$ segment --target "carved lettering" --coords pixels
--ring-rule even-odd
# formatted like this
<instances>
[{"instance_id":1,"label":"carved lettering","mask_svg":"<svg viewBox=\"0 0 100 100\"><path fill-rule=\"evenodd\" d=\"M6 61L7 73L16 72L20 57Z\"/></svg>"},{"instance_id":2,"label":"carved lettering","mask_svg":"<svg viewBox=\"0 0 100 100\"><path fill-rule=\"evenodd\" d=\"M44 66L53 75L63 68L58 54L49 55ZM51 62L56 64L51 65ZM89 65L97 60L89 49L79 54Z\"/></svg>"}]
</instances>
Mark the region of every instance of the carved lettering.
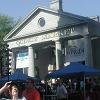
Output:
<instances>
[{"instance_id":1,"label":"carved lettering","mask_svg":"<svg viewBox=\"0 0 100 100\"><path fill-rule=\"evenodd\" d=\"M43 35L32 37L27 39L23 39L16 41L16 45L22 46L20 45L24 45L29 43L32 44L33 44L37 42L42 42L46 40L49 40L53 38L60 37L58 38L67 37L76 30L75 29L74 27L70 27L72 28L63 29L59 31L48 33L43 34Z\"/></svg>"},{"instance_id":2,"label":"carved lettering","mask_svg":"<svg viewBox=\"0 0 100 100\"><path fill-rule=\"evenodd\" d=\"M70 55L79 56L83 54L84 54L84 48L69 48L67 52L68 53L66 54L72 56Z\"/></svg>"}]
</instances>

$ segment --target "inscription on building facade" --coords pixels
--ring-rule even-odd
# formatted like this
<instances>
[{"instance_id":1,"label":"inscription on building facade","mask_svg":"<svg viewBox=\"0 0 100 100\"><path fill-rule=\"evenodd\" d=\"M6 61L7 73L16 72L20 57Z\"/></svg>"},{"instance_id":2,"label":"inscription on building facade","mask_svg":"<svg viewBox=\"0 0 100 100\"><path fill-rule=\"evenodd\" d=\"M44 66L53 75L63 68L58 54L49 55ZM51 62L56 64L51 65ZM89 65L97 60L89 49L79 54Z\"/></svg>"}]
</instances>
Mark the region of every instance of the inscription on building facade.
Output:
<instances>
[{"instance_id":1,"label":"inscription on building facade","mask_svg":"<svg viewBox=\"0 0 100 100\"><path fill-rule=\"evenodd\" d=\"M24 44L28 45L26 44L32 44L40 42L48 41L52 40L56 38L62 38L70 36L70 34L72 34L75 30L75 28L74 27L70 27L72 28L63 29L59 31L48 33L46 33L42 35L32 37L24 39L18 40L16 41L16 45L19 46L26 45Z\"/></svg>"}]
</instances>

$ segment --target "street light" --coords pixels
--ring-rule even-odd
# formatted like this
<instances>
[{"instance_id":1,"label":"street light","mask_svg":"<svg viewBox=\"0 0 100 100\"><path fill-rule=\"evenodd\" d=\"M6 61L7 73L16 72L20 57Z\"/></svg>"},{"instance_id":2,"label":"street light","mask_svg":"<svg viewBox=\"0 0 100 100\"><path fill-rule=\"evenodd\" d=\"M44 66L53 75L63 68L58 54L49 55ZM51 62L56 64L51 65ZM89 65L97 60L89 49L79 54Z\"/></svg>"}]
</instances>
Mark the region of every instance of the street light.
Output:
<instances>
[{"instance_id":1,"label":"street light","mask_svg":"<svg viewBox=\"0 0 100 100\"><path fill-rule=\"evenodd\" d=\"M2 49L0 45L0 71L1 69L0 74L0 78L2 75Z\"/></svg>"},{"instance_id":2,"label":"street light","mask_svg":"<svg viewBox=\"0 0 100 100\"><path fill-rule=\"evenodd\" d=\"M8 44L4 44L4 49L5 47L4 52L4 54L6 62L5 61L5 66L7 69L8 80L9 82L9 67L11 64L11 58L12 54L11 56L12 51L13 50L9 49L9 45Z\"/></svg>"}]
</instances>

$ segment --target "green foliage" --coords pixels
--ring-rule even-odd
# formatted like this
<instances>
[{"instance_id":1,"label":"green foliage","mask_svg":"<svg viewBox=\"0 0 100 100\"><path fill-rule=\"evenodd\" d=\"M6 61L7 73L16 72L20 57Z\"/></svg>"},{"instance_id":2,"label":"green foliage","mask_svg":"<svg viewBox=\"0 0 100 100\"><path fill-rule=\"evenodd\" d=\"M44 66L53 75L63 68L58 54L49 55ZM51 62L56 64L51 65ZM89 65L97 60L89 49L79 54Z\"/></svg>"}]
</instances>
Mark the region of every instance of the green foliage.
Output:
<instances>
[{"instance_id":1,"label":"green foliage","mask_svg":"<svg viewBox=\"0 0 100 100\"><path fill-rule=\"evenodd\" d=\"M0 14L0 76L4 75L3 74L3 70L1 69L5 69L2 67L4 67L6 62L7 62L6 58L10 56L8 55L5 56L6 52L4 51L8 48L5 48L5 44L3 40L3 39L11 30L15 25L16 24L12 17L7 16L2 14Z\"/></svg>"},{"instance_id":2,"label":"green foliage","mask_svg":"<svg viewBox=\"0 0 100 100\"><path fill-rule=\"evenodd\" d=\"M5 35L7 35L7 32L8 34L10 30L14 27L15 23L12 17L11 17L4 15L0 14L0 42L2 42Z\"/></svg>"}]
</instances>

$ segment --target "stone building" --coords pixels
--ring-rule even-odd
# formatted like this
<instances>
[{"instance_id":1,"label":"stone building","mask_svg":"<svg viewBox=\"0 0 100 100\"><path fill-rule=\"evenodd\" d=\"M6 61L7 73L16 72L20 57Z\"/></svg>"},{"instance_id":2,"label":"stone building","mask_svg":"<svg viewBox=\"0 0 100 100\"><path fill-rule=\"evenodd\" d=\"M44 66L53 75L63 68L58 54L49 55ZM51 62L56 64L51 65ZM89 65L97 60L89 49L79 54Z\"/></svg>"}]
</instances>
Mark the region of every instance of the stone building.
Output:
<instances>
[{"instance_id":1,"label":"stone building","mask_svg":"<svg viewBox=\"0 0 100 100\"><path fill-rule=\"evenodd\" d=\"M89 17L85 17L67 12L64 12L63 9L62 4L62 0L51 0L50 6L49 9L45 8L39 7L35 9L24 19L13 29L5 36L4 40L9 44L9 48L11 48L13 52L12 53L12 63L11 65L12 69L21 69L25 73L32 77L38 75L43 79L48 72L48 71L53 70L59 69L59 68L64 66L71 62L80 62L84 64L93 66L100 67L100 60L99 62L100 56L100 47L96 45L99 43L100 39L99 40L100 32L100 24L98 20L98 17L91 18Z\"/></svg>"}]
</instances>

